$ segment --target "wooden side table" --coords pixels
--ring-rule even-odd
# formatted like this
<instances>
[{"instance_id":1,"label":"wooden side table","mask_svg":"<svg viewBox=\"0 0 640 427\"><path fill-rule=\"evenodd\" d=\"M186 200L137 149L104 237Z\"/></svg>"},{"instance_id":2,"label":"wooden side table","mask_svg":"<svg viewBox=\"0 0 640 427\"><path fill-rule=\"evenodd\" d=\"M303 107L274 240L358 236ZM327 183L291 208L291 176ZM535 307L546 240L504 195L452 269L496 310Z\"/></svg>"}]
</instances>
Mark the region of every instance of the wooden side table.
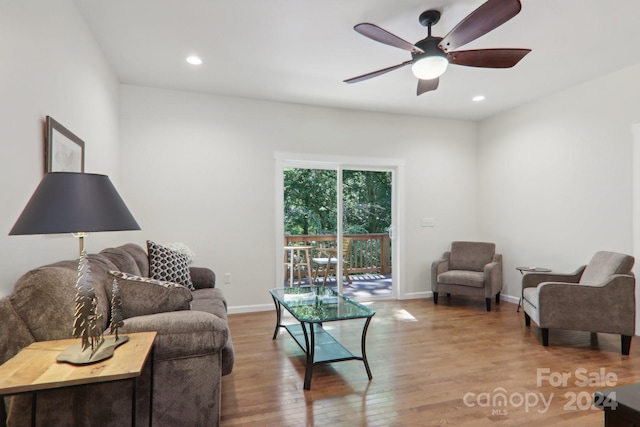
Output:
<instances>
[{"instance_id":1,"label":"wooden side table","mask_svg":"<svg viewBox=\"0 0 640 427\"><path fill-rule=\"evenodd\" d=\"M79 338L60 340L35 342L24 348L12 358L0 366L0 397L26 393L33 393L31 421L31 426L36 426L37 392L43 390L69 388L74 386L113 381L132 380L132 392L131 425L136 426L136 397L137 379L141 374L146 361L150 357L151 369L151 377L149 419L149 425L152 425L153 385L153 364L154 358L153 345L157 332L142 332L128 334L129 341L115 349L113 357L96 363L85 365L74 365L56 361L56 357L70 346L78 342Z\"/></svg>"}]
</instances>

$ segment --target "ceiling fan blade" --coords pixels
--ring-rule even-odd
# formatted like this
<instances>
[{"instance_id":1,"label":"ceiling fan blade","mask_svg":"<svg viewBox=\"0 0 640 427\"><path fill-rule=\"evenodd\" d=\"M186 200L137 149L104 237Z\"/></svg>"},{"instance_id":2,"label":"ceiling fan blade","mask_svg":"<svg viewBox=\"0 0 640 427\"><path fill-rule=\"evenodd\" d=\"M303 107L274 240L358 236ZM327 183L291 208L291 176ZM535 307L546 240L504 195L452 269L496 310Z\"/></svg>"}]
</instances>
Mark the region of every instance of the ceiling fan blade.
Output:
<instances>
[{"instance_id":1,"label":"ceiling fan blade","mask_svg":"<svg viewBox=\"0 0 640 427\"><path fill-rule=\"evenodd\" d=\"M489 68L509 68L515 65L532 50L530 49L484 49L478 50L457 51L448 53L447 57L450 63L458 65Z\"/></svg>"},{"instance_id":2,"label":"ceiling fan blade","mask_svg":"<svg viewBox=\"0 0 640 427\"><path fill-rule=\"evenodd\" d=\"M417 92L417 96L418 96L426 92L436 90L439 84L439 78L433 78L435 79L425 80L421 79L418 81Z\"/></svg>"},{"instance_id":3,"label":"ceiling fan blade","mask_svg":"<svg viewBox=\"0 0 640 427\"><path fill-rule=\"evenodd\" d=\"M359 76L344 80L345 83L354 83L363 81L389 72L403 67L412 64L414 61L410 60L397 65L386 68L365 74Z\"/></svg>"},{"instance_id":4,"label":"ceiling fan blade","mask_svg":"<svg viewBox=\"0 0 640 427\"><path fill-rule=\"evenodd\" d=\"M482 36L508 21L520 12L521 8L521 4L519 0L489 0L475 10L455 27L444 37L439 46L444 52L452 51Z\"/></svg>"},{"instance_id":5,"label":"ceiling fan blade","mask_svg":"<svg viewBox=\"0 0 640 427\"><path fill-rule=\"evenodd\" d=\"M412 44L377 26L369 23L361 23L354 26L354 30L363 35L375 41L415 53L424 53L423 51Z\"/></svg>"}]
</instances>

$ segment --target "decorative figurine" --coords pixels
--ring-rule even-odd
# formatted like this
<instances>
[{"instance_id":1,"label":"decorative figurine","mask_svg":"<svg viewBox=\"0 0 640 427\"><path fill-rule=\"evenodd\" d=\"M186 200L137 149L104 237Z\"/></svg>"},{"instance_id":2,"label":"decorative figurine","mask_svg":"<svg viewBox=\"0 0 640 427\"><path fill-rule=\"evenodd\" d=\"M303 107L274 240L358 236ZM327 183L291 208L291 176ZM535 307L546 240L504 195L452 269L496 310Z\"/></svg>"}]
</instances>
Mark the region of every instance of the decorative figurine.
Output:
<instances>
[{"instance_id":1,"label":"decorative figurine","mask_svg":"<svg viewBox=\"0 0 640 427\"><path fill-rule=\"evenodd\" d=\"M92 285L91 271L87 259L86 253L83 251L80 258L77 285L76 283L77 291L75 302L75 317L73 331L74 337L81 338L81 345L82 351L90 347L92 352L96 350L104 340L102 333L98 327L98 321L102 318L102 314L97 314L97 299L95 295L95 290Z\"/></svg>"},{"instance_id":2,"label":"decorative figurine","mask_svg":"<svg viewBox=\"0 0 640 427\"><path fill-rule=\"evenodd\" d=\"M102 314L97 313L98 302L92 282L93 282L87 256L83 249L81 253L78 270L77 291L75 302L75 315L73 329L74 337L81 338L81 342L70 346L56 357L57 361L80 365L95 363L113 356L115 349L119 346L129 341L129 336L118 336L118 328L124 325L122 310L122 302L117 284L114 279L114 293L112 299L111 332L115 331L117 336L104 338L101 327Z\"/></svg>"},{"instance_id":3,"label":"decorative figurine","mask_svg":"<svg viewBox=\"0 0 640 427\"><path fill-rule=\"evenodd\" d=\"M112 288L111 313L111 319L110 334L115 336L115 341L118 341L119 338L118 333L118 328L122 327L124 324L122 309L122 299L120 295L119 287L116 279L114 277Z\"/></svg>"}]
</instances>

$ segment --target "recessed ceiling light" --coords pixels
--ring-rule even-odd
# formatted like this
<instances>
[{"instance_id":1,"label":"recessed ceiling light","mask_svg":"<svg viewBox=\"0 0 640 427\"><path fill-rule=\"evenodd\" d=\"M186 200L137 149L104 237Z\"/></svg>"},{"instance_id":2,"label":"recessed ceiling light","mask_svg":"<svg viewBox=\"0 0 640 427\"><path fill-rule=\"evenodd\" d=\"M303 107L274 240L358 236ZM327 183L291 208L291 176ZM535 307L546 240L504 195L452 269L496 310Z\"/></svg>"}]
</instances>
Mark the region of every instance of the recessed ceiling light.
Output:
<instances>
[{"instance_id":1,"label":"recessed ceiling light","mask_svg":"<svg viewBox=\"0 0 640 427\"><path fill-rule=\"evenodd\" d=\"M483 95L477 95L472 98L472 101L477 102L479 102L485 100L485 96Z\"/></svg>"},{"instance_id":2,"label":"recessed ceiling light","mask_svg":"<svg viewBox=\"0 0 640 427\"><path fill-rule=\"evenodd\" d=\"M202 64L202 59L197 56L193 55L190 56L186 58L186 60L189 63L193 65L198 65Z\"/></svg>"}]
</instances>

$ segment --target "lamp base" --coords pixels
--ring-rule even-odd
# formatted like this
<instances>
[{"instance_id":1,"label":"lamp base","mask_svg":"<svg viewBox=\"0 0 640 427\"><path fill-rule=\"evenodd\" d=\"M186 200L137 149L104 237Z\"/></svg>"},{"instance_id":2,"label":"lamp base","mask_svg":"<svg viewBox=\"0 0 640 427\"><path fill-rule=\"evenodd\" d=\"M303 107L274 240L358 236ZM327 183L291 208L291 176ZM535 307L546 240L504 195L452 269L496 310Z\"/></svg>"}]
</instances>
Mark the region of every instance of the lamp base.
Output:
<instances>
[{"instance_id":1,"label":"lamp base","mask_svg":"<svg viewBox=\"0 0 640 427\"><path fill-rule=\"evenodd\" d=\"M85 365L95 363L106 359L112 357L116 348L121 345L129 341L129 337L125 335L119 336L117 342L115 336L109 336L105 337L103 342L99 346L93 350L89 347L82 350L82 343L80 342L69 347L57 356L56 360L59 362L64 362L76 365Z\"/></svg>"}]
</instances>

